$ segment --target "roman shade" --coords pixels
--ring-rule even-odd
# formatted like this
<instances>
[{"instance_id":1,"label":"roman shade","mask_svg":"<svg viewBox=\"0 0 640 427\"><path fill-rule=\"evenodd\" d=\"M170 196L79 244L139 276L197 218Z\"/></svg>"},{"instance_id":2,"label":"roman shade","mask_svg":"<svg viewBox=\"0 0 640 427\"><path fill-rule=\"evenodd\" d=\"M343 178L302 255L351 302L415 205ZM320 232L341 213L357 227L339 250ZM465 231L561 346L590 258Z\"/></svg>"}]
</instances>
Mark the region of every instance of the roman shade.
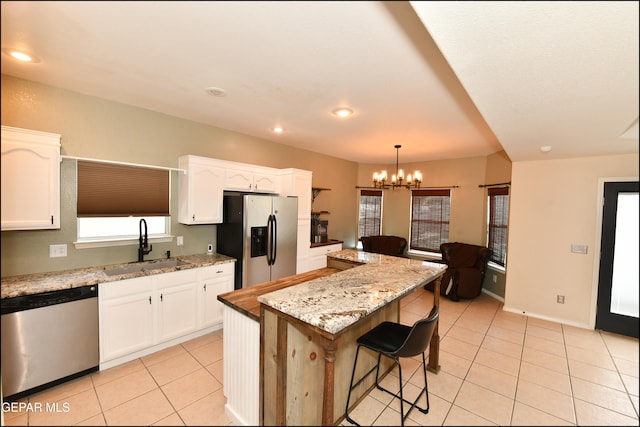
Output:
<instances>
[{"instance_id":1,"label":"roman shade","mask_svg":"<svg viewBox=\"0 0 640 427\"><path fill-rule=\"evenodd\" d=\"M169 216L169 174L167 170L93 162L77 161L77 217L111 217L134 216Z\"/></svg>"}]
</instances>

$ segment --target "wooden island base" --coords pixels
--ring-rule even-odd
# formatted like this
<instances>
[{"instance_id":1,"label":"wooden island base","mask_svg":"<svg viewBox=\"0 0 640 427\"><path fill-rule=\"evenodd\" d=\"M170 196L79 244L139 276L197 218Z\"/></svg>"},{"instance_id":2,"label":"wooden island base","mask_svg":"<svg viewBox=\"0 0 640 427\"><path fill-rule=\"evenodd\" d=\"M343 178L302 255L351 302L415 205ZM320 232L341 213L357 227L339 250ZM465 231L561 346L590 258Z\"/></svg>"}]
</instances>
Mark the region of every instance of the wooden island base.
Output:
<instances>
[{"instance_id":1,"label":"wooden island base","mask_svg":"<svg viewBox=\"0 0 640 427\"><path fill-rule=\"evenodd\" d=\"M428 281L436 280L434 304L438 306L440 279L445 270L442 266L350 250L344 250L328 256L328 267L220 295L218 299L224 303L224 394L227 398L226 413L238 425L337 425L344 419L345 407L357 345L356 339L383 321L399 321L401 299ZM375 379L372 374L354 390L351 397L352 409L373 388ZM435 372L439 370L438 357L439 339L437 325L431 343L428 369ZM377 362L376 356L364 350L359 357L356 376L360 377ZM381 373L387 374L393 367L393 362L383 359ZM319 311L323 299L336 301ZM396 295L381 302L377 288L382 295ZM279 307L283 303L293 308L293 314L288 314L287 307ZM306 310L314 317L308 319L302 315ZM362 269L352 268L368 263L372 264ZM354 298L363 305L354 307ZM360 307L373 307L364 313ZM396 283L399 276L404 281Z\"/></svg>"}]
</instances>

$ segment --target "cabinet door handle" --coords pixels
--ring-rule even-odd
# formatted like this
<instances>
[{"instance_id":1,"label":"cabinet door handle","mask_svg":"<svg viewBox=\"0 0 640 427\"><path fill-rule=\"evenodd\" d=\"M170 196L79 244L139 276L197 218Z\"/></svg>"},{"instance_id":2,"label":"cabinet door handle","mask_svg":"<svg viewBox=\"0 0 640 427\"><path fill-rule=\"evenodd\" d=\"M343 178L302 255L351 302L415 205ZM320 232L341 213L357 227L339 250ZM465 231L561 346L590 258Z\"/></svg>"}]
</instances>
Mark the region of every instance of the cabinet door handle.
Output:
<instances>
[{"instance_id":1,"label":"cabinet door handle","mask_svg":"<svg viewBox=\"0 0 640 427\"><path fill-rule=\"evenodd\" d=\"M192 220L195 221L195 214L192 215Z\"/></svg>"},{"instance_id":2,"label":"cabinet door handle","mask_svg":"<svg viewBox=\"0 0 640 427\"><path fill-rule=\"evenodd\" d=\"M206 292L206 286L207 288L206 282L203 286L204 291Z\"/></svg>"},{"instance_id":3,"label":"cabinet door handle","mask_svg":"<svg viewBox=\"0 0 640 427\"><path fill-rule=\"evenodd\" d=\"M216 274L222 273L223 271L222 270L218 270L217 272L216 270Z\"/></svg>"},{"instance_id":4,"label":"cabinet door handle","mask_svg":"<svg viewBox=\"0 0 640 427\"><path fill-rule=\"evenodd\" d=\"M160 295L161 302L163 302L163 294Z\"/></svg>"},{"instance_id":5,"label":"cabinet door handle","mask_svg":"<svg viewBox=\"0 0 640 427\"><path fill-rule=\"evenodd\" d=\"M54 222L54 217L52 214L51 219L51 223L53 226Z\"/></svg>"},{"instance_id":6,"label":"cabinet door handle","mask_svg":"<svg viewBox=\"0 0 640 427\"><path fill-rule=\"evenodd\" d=\"M150 295L149 297L149 304L153 303L152 302L152 299Z\"/></svg>"}]
</instances>

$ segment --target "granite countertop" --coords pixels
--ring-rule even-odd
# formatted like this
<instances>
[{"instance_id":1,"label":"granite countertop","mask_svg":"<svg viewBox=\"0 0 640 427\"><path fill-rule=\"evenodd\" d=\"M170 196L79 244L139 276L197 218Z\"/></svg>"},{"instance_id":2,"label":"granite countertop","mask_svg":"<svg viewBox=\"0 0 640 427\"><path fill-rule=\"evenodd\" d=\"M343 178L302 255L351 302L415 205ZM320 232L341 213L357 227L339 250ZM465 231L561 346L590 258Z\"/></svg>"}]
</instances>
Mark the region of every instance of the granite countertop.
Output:
<instances>
[{"instance_id":1,"label":"granite countertop","mask_svg":"<svg viewBox=\"0 0 640 427\"><path fill-rule=\"evenodd\" d=\"M5 277L1 279L1 299L10 298L27 295L111 282L128 279L202 267L223 263L234 262L234 258L215 253L211 255L199 254L146 261L139 263L151 266L171 260L177 260L186 263L181 265L149 270L134 271L116 275L106 275L105 270L130 268L138 263L126 263L106 265L68 270Z\"/></svg>"},{"instance_id":2,"label":"granite countertop","mask_svg":"<svg viewBox=\"0 0 640 427\"><path fill-rule=\"evenodd\" d=\"M362 264L362 265L327 276L259 296L259 302L329 333L336 334L369 314L443 274L447 266L443 264L365 252L352 249L347 249L329 253L328 257Z\"/></svg>"}]
</instances>

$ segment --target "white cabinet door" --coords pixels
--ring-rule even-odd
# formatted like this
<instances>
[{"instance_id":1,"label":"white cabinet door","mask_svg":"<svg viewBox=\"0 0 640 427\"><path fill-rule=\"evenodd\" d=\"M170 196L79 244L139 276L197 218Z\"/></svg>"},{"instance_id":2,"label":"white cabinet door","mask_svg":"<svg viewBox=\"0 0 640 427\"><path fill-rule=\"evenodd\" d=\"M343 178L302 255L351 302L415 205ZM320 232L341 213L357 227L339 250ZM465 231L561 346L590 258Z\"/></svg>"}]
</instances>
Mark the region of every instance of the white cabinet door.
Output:
<instances>
[{"instance_id":1,"label":"white cabinet door","mask_svg":"<svg viewBox=\"0 0 640 427\"><path fill-rule=\"evenodd\" d=\"M280 182L280 193L284 196L296 196L298 199L298 220L297 243L297 258L296 273L299 274L311 270L308 266L309 258L311 219L312 171L289 168L281 171Z\"/></svg>"},{"instance_id":2,"label":"white cabinet door","mask_svg":"<svg viewBox=\"0 0 640 427\"><path fill-rule=\"evenodd\" d=\"M196 269L166 273L153 276L156 290L156 301L158 306L157 315L157 342L161 342L185 335L198 329L197 320L198 282Z\"/></svg>"},{"instance_id":3,"label":"white cabinet door","mask_svg":"<svg viewBox=\"0 0 640 427\"><path fill-rule=\"evenodd\" d=\"M24 129L2 126L1 137L1 230L60 229L60 135Z\"/></svg>"},{"instance_id":4,"label":"white cabinet door","mask_svg":"<svg viewBox=\"0 0 640 427\"><path fill-rule=\"evenodd\" d=\"M217 295L235 290L234 289L234 269L235 263L230 262L202 268L200 270L200 289L202 317L200 327L203 328L222 323L223 319L223 303L217 299Z\"/></svg>"},{"instance_id":5,"label":"white cabinet door","mask_svg":"<svg viewBox=\"0 0 640 427\"><path fill-rule=\"evenodd\" d=\"M334 244L315 247L310 249L309 254L310 252L308 267L310 271L315 269L327 267L327 259L326 254L336 251L340 251L342 248L342 243L337 243L339 244Z\"/></svg>"},{"instance_id":6,"label":"white cabinet door","mask_svg":"<svg viewBox=\"0 0 640 427\"><path fill-rule=\"evenodd\" d=\"M277 192L278 186L278 176L275 172L271 173L265 169L255 168L238 168L228 165L225 169L225 178L224 189L248 192L273 193Z\"/></svg>"},{"instance_id":7,"label":"white cabinet door","mask_svg":"<svg viewBox=\"0 0 640 427\"><path fill-rule=\"evenodd\" d=\"M261 172L255 172L253 180L253 191L257 192L268 193L276 193L278 188L278 177L275 173Z\"/></svg>"},{"instance_id":8,"label":"white cabinet door","mask_svg":"<svg viewBox=\"0 0 640 427\"><path fill-rule=\"evenodd\" d=\"M229 190L235 190L247 192L249 191L253 191L253 173L248 170L243 169L239 169L227 167L225 170L225 174L224 189Z\"/></svg>"},{"instance_id":9,"label":"white cabinet door","mask_svg":"<svg viewBox=\"0 0 640 427\"><path fill-rule=\"evenodd\" d=\"M206 158L191 155L179 157L179 168L187 170L186 174L179 173L179 206L178 219L180 223L191 225L196 224L210 224L221 223L223 219L223 192L224 170Z\"/></svg>"},{"instance_id":10,"label":"white cabinet door","mask_svg":"<svg viewBox=\"0 0 640 427\"><path fill-rule=\"evenodd\" d=\"M153 285L149 276L104 284L100 285L99 297L100 357L101 363L148 347L154 344L154 308Z\"/></svg>"}]
</instances>

